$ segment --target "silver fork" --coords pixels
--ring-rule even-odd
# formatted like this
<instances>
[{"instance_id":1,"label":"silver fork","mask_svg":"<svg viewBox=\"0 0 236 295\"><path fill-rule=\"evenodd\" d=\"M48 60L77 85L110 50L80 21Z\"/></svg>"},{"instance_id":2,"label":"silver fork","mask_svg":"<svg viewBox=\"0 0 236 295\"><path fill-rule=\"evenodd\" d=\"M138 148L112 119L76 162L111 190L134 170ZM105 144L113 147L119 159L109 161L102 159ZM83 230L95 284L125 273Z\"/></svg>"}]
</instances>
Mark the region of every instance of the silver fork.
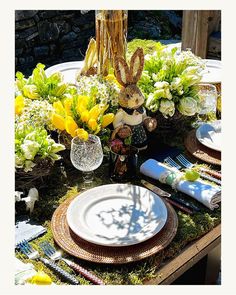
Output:
<instances>
[{"instance_id":1,"label":"silver fork","mask_svg":"<svg viewBox=\"0 0 236 295\"><path fill-rule=\"evenodd\" d=\"M105 285L104 282L92 273L88 271L79 265L69 260L62 257L62 255L61 251L56 251L56 250L50 243L45 241L45 242L40 243L40 248L43 250L44 254L48 256L49 258L50 259L54 261L61 260L65 262L68 266L82 275L90 281L97 285Z\"/></svg>"},{"instance_id":2,"label":"silver fork","mask_svg":"<svg viewBox=\"0 0 236 295\"><path fill-rule=\"evenodd\" d=\"M18 244L17 247L20 251L30 259L37 260L41 261L42 262L49 268L55 272L61 277L67 281L74 285L78 285L79 283L79 281L73 276L52 262L47 259L40 257L39 252L35 249L25 240L24 240Z\"/></svg>"},{"instance_id":3,"label":"silver fork","mask_svg":"<svg viewBox=\"0 0 236 295\"><path fill-rule=\"evenodd\" d=\"M186 158L183 154L179 154L181 155L176 156L177 160L181 163L182 166L186 168L190 168L194 167L194 164L192 163L188 160ZM213 177L203 172L200 172L200 175L201 177L210 181L212 181L219 185L221 185L221 181L220 180L215 178L216 177Z\"/></svg>"},{"instance_id":4,"label":"silver fork","mask_svg":"<svg viewBox=\"0 0 236 295\"><path fill-rule=\"evenodd\" d=\"M175 168L179 170L181 169L181 166L170 157L169 156L165 158L164 161L166 163L170 165L170 166Z\"/></svg>"},{"instance_id":5,"label":"silver fork","mask_svg":"<svg viewBox=\"0 0 236 295\"><path fill-rule=\"evenodd\" d=\"M187 160L183 154L178 154L180 155L176 156L177 160L186 168L191 168L195 165L194 164Z\"/></svg>"}]
</instances>

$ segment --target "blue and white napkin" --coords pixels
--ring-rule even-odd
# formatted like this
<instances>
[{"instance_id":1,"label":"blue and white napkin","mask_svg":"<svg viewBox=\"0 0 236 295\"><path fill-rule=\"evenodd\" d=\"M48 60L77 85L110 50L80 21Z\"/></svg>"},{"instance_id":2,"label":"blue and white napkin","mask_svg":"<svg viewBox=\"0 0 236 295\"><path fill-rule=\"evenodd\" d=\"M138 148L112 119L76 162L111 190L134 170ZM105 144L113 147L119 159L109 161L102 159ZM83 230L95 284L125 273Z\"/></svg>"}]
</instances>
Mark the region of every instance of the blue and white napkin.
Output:
<instances>
[{"instance_id":1,"label":"blue and white napkin","mask_svg":"<svg viewBox=\"0 0 236 295\"><path fill-rule=\"evenodd\" d=\"M141 165L140 170L141 173L147 176L160 181L163 182L163 176L167 175L176 175L176 179L175 188L176 190L184 193L192 197L203 204L207 207L212 210L219 207L218 203L222 202L221 201L221 188L208 183L203 180L199 179L195 181L189 181L181 178L181 172L176 170L175 168L171 168L153 159L149 159ZM165 182L169 184L171 183Z\"/></svg>"},{"instance_id":2,"label":"blue and white napkin","mask_svg":"<svg viewBox=\"0 0 236 295\"><path fill-rule=\"evenodd\" d=\"M15 246L16 248L18 244L24 240L29 241L33 240L34 239L46 232L46 228L40 225L35 222L28 216L22 216L16 221L15 228Z\"/></svg>"}]
</instances>

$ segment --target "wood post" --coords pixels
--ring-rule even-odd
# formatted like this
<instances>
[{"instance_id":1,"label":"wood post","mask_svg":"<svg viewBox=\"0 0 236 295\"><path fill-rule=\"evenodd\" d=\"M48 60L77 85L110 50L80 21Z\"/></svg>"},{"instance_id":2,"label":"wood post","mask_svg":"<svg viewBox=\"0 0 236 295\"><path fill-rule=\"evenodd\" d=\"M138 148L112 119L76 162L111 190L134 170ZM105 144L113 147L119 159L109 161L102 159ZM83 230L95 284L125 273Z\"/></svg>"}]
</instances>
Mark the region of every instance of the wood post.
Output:
<instances>
[{"instance_id":1,"label":"wood post","mask_svg":"<svg viewBox=\"0 0 236 295\"><path fill-rule=\"evenodd\" d=\"M184 10L183 13L182 37L182 50L185 50L187 48L191 48L192 52L198 56L205 58L207 57L208 47L208 40L211 33L215 31L220 30L220 21L221 15L219 10Z\"/></svg>"}]
</instances>

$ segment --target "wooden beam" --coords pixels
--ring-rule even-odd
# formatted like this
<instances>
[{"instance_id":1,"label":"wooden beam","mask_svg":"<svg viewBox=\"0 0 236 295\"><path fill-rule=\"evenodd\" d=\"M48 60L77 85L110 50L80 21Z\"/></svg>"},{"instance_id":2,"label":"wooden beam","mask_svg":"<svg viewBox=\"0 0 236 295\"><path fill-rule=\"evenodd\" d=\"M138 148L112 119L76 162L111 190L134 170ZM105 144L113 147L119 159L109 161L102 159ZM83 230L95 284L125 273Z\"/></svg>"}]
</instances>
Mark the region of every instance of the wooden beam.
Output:
<instances>
[{"instance_id":1,"label":"wooden beam","mask_svg":"<svg viewBox=\"0 0 236 295\"><path fill-rule=\"evenodd\" d=\"M201 58L206 58L207 54L208 40L208 27L209 21L208 23L209 11L207 10L185 10L183 13L182 37L182 50L186 50L187 48L191 48L192 52L198 56L203 57Z\"/></svg>"},{"instance_id":2,"label":"wooden beam","mask_svg":"<svg viewBox=\"0 0 236 295\"><path fill-rule=\"evenodd\" d=\"M182 251L179 255L163 265L158 271L158 277L145 281L145 284L150 285L156 285L160 284L169 285L201 259L212 251L216 247L220 244L221 240L221 225L220 224L201 238L191 244Z\"/></svg>"}]
</instances>

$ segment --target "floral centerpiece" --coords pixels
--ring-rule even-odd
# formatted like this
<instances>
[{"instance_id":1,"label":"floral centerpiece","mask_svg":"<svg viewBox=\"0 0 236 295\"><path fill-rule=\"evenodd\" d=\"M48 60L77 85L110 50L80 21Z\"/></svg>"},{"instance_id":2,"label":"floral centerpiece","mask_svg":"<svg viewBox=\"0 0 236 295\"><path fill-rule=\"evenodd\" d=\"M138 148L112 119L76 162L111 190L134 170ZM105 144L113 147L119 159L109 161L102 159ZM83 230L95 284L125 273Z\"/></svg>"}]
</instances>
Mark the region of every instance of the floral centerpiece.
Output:
<instances>
[{"instance_id":1,"label":"floral centerpiece","mask_svg":"<svg viewBox=\"0 0 236 295\"><path fill-rule=\"evenodd\" d=\"M59 72L48 77L45 73L43 64L38 64L29 78L25 78L21 72L17 72L15 83L16 88L15 97L15 157L16 179L16 187L20 188L24 188L31 184L36 180L41 177L49 174L55 162L61 158L60 152L65 150L65 146L55 141L52 137L52 132L56 129L52 123L51 119L53 112L53 102L71 92L71 87L67 84L63 82L63 77Z\"/></svg>"},{"instance_id":2,"label":"floral centerpiece","mask_svg":"<svg viewBox=\"0 0 236 295\"><path fill-rule=\"evenodd\" d=\"M15 124L15 164L16 168L23 169L25 172L32 171L33 167L35 167L40 159L47 159L48 162L53 162L60 159L60 157L57 153L65 149L63 145L57 143L48 135L46 130L41 127L37 127L30 125Z\"/></svg>"},{"instance_id":3,"label":"floral centerpiece","mask_svg":"<svg viewBox=\"0 0 236 295\"><path fill-rule=\"evenodd\" d=\"M205 66L204 60L196 56L190 51L184 51L178 52L177 48L173 48L172 50L167 50L167 47L157 42L156 51L152 54L145 55L145 60L143 73L139 82L139 86L145 97L145 106L151 113L155 113L158 121L158 125L157 132L161 132L162 128L171 130L176 130L176 119L181 119L183 122L187 118L193 118L194 115L198 113L200 106L197 89L196 85L201 81L201 73Z\"/></svg>"},{"instance_id":4,"label":"floral centerpiece","mask_svg":"<svg viewBox=\"0 0 236 295\"><path fill-rule=\"evenodd\" d=\"M44 69L46 65L38 63L36 67L33 71L31 76L27 79L21 72L16 72L16 79L15 83L16 89L16 95L21 95L26 98L40 100L47 100L50 104L57 100L62 98L66 93L70 92L70 90L75 88L75 87L63 82L63 76L60 72L54 73L49 76L47 76Z\"/></svg>"},{"instance_id":5,"label":"floral centerpiece","mask_svg":"<svg viewBox=\"0 0 236 295\"><path fill-rule=\"evenodd\" d=\"M145 60L143 73L139 83L139 85L146 99L146 108L153 112L160 111L164 117L172 117L177 109L183 116L191 116L198 112L198 98L197 91L195 86L201 81L201 73L204 68L204 62L190 51L185 51L177 52L177 48L172 49L171 51L167 51L164 46L159 43L156 51L152 54L145 55Z\"/></svg>"},{"instance_id":6,"label":"floral centerpiece","mask_svg":"<svg viewBox=\"0 0 236 295\"><path fill-rule=\"evenodd\" d=\"M119 87L113 75L111 75L104 77L97 75L92 76L82 76L78 77L77 86L77 92L67 96L53 103L52 123L59 133L62 141L69 150L72 137L79 136L81 139L88 140L88 134L95 134L99 136L103 144L107 143L110 137L110 129L106 127L113 122L114 113L118 106L118 95Z\"/></svg>"},{"instance_id":7,"label":"floral centerpiece","mask_svg":"<svg viewBox=\"0 0 236 295\"><path fill-rule=\"evenodd\" d=\"M15 123L15 157L16 179L16 187L21 189L25 187L29 184L41 177L49 174L53 165L55 161L59 160L62 157L57 153L65 149L64 145L56 143L50 136L44 128L20 123Z\"/></svg>"},{"instance_id":8,"label":"floral centerpiece","mask_svg":"<svg viewBox=\"0 0 236 295\"><path fill-rule=\"evenodd\" d=\"M60 134L61 138L68 149L70 149L70 143L72 138L76 136L84 140L87 140L89 134L94 134L98 135L103 141L107 142L110 136L110 131L107 127L113 121L114 115L113 113L108 113L109 105L104 105L100 103L96 103L96 99L92 96L74 95L69 98L69 97L61 101L57 101L53 103L52 123Z\"/></svg>"},{"instance_id":9,"label":"floral centerpiece","mask_svg":"<svg viewBox=\"0 0 236 295\"><path fill-rule=\"evenodd\" d=\"M89 134L95 134L99 136L104 146L110 138L110 129L106 127L113 122L114 114L118 106L118 94L120 85L112 74L104 77L98 75L90 76L78 76L76 87L63 82L63 75L60 73L55 73L49 76L46 75L44 65L39 63L33 71L31 76L27 78L20 72L16 72L16 79L15 84L16 88L15 109L15 121L17 125L27 124L35 128L42 127L47 131L48 135L52 135L59 134L54 139L58 141L69 150L72 138L78 135L82 140L87 140Z\"/></svg>"}]
</instances>

